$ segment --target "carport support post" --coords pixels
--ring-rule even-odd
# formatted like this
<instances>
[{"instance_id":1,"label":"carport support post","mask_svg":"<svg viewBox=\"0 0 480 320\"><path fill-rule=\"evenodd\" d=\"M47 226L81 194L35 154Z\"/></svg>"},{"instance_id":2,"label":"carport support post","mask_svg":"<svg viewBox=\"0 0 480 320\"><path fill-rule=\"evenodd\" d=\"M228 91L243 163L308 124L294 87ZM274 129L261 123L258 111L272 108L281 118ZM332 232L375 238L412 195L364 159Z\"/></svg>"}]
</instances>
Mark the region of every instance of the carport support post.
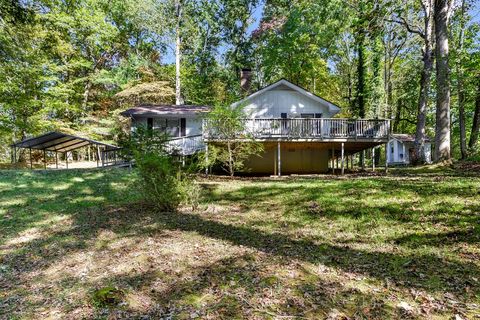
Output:
<instances>
[{"instance_id":1,"label":"carport support post","mask_svg":"<svg viewBox=\"0 0 480 320\"><path fill-rule=\"evenodd\" d=\"M100 155L99 147L98 145L96 146L97 152L96 157L97 167L99 167L99 156L100 158L99 154Z\"/></svg>"},{"instance_id":2,"label":"carport support post","mask_svg":"<svg viewBox=\"0 0 480 320\"><path fill-rule=\"evenodd\" d=\"M372 159L372 171L375 171L375 148L372 148L372 155L371 153Z\"/></svg>"},{"instance_id":3,"label":"carport support post","mask_svg":"<svg viewBox=\"0 0 480 320\"><path fill-rule=\"evenodd\" d=\"M59 152L55 151L55 157L56 169L58 169L58 153Z\"/></svg>"},{"instance_id":4,"label":"carport support post","mask_svg":"<svg viewBox=\"0 0 480 320\"><path fill-rule=\"evenodd\" d=\"M278 176L281 176L281 146L279 141L277 144L277 153L278 169Z\"/></svg>"},{"instance_id":5,"label":"carport support post","mask_svg":"<svg viewBox=\"0 0 480 320\"><path fill-rule=\"evenodd\" d=\"M66 165L66 169L68 169L68 151L65 152Z\"/></svg>"},{"instance_id":6,"label":"carport support post","mask_svg":"<svg viewBox=\"0 0 480 320\"><path fill-rule=\"evenodd\" d=\"M342 141L341 146L341 175L344 175L345 164L344 153L344 144Z\"/></svg>"},{"instance_id":7,"label":"carport support post","mask_svg":"<svg viewBox=\"0 0 480 320\"><path fill-rule=\"evenodd\" d=\"M29 153L30 165L30 169L33 169L32 158L32 152L30 147L29 149Z\"/></svg>"},{"instance_id":8,"label":"carport support post","mask_svg":"<svg viewBox=\"0 0 480 320\"><path fill-rule=\"evenodd\" d=\"M47 168L47 164L46 151L47 150L43 149L44 166L45 171Z\"/></svg>"}]
</instances>

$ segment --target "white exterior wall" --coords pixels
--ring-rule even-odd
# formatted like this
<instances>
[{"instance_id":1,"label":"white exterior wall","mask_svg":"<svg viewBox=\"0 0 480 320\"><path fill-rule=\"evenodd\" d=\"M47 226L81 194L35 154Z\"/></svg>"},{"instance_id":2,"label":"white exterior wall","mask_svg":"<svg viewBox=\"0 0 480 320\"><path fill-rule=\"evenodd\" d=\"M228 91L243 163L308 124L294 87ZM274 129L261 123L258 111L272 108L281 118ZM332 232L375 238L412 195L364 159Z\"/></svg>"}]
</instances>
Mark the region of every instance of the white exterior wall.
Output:
<instances>
[{"instance_id":1,"label":"white exterior wall","mask_svg":"<svg viewBox=\"0 0 480 320\"><path fill-rule=\"evenodd\" d=\"M409 149L413 148L413 142L403 142L395 139L391 139L388 144L389 151L387 155L389 164L398 163L410 164L410 156ZM425 145L425 149L426 153L427 163L431 163L431 143L426 141ZM391 149L393 144L393 153ZM403 159L401 156L403 153Z\"/></svg>"},{"instance_id":2,"label":"white exterior wall","mask_svg":"<svg viewBox=\"0 0 480 320\"><path fill-rule=\"evenodd\" d=\"M403 163L407 164L409 163L408 152L408 145L404 143L401 141L394 139L393 139L389 141L388 146L388 162L391 163ZM392 146L393 148L393 153L392 150Z\"/></svg>"},{"instance_id":3,"label":"white exterior wall","mask_svg":"<svg viewBox=\"0 0 480 320\"><path fill-rule=\"evenodd\" d=\"M432 156L431 143L425 143L425 151L427 162L428 163L432 163Z\"/></svg>"},{"instance_id":4,"label":"white exterior wall","mask_svg":"<svg viewBox=\"0 0 480 320\"><path fill-rule=\"evenodd\" d=\"M292 90L272 89L252 98L251 98L245 103L244 110L248 117L255 118L280 118L282 113L287 113L287 118L292 118L301 117L301 113L321 113L323 118L328 118L333 117L334 113L330 112L328 106L314 100L296 91Z\"/></svg>"}]
</instances>

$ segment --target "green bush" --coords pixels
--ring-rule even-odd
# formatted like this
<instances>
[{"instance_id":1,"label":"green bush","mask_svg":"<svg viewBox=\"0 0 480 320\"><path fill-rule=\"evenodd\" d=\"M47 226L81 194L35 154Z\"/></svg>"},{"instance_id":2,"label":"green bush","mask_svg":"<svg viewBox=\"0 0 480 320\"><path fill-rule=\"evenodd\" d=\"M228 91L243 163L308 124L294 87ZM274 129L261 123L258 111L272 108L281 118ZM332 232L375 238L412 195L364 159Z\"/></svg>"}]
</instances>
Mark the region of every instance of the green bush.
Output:
<instances>
[{"instance_id":1,"label":"green bush","mask_svg":"<svg viewBox=\"0 0 480 320\"><path fill-rule=\"evenodd\" d=\"M181 202L183 197L181 192L179 174L177 167L173 162L171 158L167 156L155 153L147 153L140 156L136 156L136 165L137 165L140 178L140 188L143 192L145 199L156 206L159 210L166 211L175 211Z\"/></svg>"},{"instance_id":2,"label":"green bush","mask_svg":"<svg viewBox=\"0 0 480 320\"><path fill-rule=\"evenodd\" d=\"M191 178L183 173L179 180L178 186L179 192L182 198L181 202L185 205L190 206L195 211L198 207L200 202L201 196L202 191L200 185L197 184L194 179Z\"/></svg>"},{"instance_id":3,"label":"green bush","mask_svg":"<svg viewBox=\"0 0 480 320\"><path fill-rule=\"evenodd\" d=\"M138 127L128 136L124 137L122 144L124 155L134 160L139 174L139 181L137 181L137 187L142 193L146 201L152 204L160 210L168 212L175 211L180 204L190 205L195 210L199 202L201 192L200 188L187 172L196 168L196 160L183 169L180 163L179 158L166 151L166 143L168 138L164 133L143 127Z\"/></svg>"}]
</instances>

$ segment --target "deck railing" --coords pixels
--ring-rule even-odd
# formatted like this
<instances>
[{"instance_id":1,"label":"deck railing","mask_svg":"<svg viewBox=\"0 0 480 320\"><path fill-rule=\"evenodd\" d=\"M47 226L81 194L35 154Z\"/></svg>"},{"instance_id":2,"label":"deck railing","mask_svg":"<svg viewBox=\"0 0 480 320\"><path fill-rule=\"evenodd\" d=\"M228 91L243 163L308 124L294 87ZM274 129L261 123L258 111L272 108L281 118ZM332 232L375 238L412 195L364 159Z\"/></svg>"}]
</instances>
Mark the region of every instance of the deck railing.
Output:
<instances>
[{"instance_id":1,"label":"deck railing","mask_svg":"<svg viewBox=\"0 0 480 320\"><path fill-rule=\"evenodd\" d=\"M198 135L194 135L175 138L169 139L165 145L167 152L171 153L175 153L181 155L191 155L197 152L205 149L205 145L203 140L203 136L200 134Z\"/></svg>"},{"instance_id":2,"label":"deck railing","mask_svg":"<svg viewBox=\"0 0 480 320\"><path fill-rule=\"evenodd\" d=\"M237 133L237 138L250 137L257 139L267 139L271 138L278 139L309 139L313 138L321 140L322 139L387 139L390 131L390 120L359 120L328 118L257 118L253 119L243 119L241 127L244 129ZM204 138L208 140L220 140L225 139L219 130L220 123L207 119L203 123L203 130Z\"/></svg>"}]
</instances>

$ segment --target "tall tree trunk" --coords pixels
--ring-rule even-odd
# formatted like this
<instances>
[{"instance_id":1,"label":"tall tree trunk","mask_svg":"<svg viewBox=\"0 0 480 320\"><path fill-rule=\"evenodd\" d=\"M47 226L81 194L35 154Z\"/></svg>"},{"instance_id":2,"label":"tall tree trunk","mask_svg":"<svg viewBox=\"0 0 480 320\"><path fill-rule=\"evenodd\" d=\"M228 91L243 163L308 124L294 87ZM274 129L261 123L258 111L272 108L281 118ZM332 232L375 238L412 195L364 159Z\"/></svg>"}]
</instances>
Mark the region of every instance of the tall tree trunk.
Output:
<instances>
[{"instance_id":1,"label":"tall tree trunk","mask_svg":"<svg viewBox=\"0 0 480 320\"><path fill-rule=\"evenodd\" d=\"M365 42L365 36L362 32L359 36L359 40L357 45L358 55L357 78L358 76L357 91L357 95L358 115L361 119L365 117Z\"/></svg>"},{"instance_id":2,"label":"tall tree trunk","mask_svg":"<svg viewBox=\"0 0 480 320\"><path fill-rule=\"evenodd\" d=\"M450 95L449 72L449 65L448 60L449 54L448 31L448 23L450 11L450 2L447 0L435 0L434 18L435 22L436 56L437 94L436 107L435 149L435 162L451 161L450 121Z\"/></svg>"},{"instance_id":3,"label":"tall tree trunk","mask_svg":"<svg viewBox=\"0 0 480 320\"><path fill-rule=\"evenodd\" d=\"M464 79L464 75L462 63L463 61L464 33L464 28L465 0L462 0L461 7L460 26L459 39L457 59L456 63L457 75L458 80L457 81L458 103L459 115L460 144L461 152L461 160L465 159L467 156L467 144L465 122L465 104Z\"/></svg>"},{"instance_id":4,"label":"tall tree trunk","mask_svg":"<svg viewBox=\"0 0 480 320\"><path fill-rule=\"evenodd\" d=\"M184 103L181 93L181 81L180 77L181 57L181 38L180 34L182 13L181 0L175 0L176 20L176 29L175 27L176 39L175 53L176 59L176 79L175 87L176 105L180 105Z\"/></svg>"},{"instance_id":5,"label":"tall tree trunk","mask_svg":"<svg viewBox=\"0 0 480 320\"><path fill-rule=\"evenodd\" d=\"M423 68L421 73L420 86L420 91L418 104L417 117L416 131L414 145L414 159L412 159L412 164L423 164L427 163L425 146L426 134L425 130L426 124L426 114L430 90L431 76L433 68L433 55L432 46L433 24L433 11L432 0L423 0L422 5L424 12L424 32L422 36L424 41L423 54Z\"/></svg>"},{"instance_id":6,"label":"tall tree trunk","mask_svg":"<svg viewBox=\"0 0 480 320\"><path fill-rule=\"evenodd\" d=\"M365 35L361 30L359 37L360 38L357 45L358 55L357 78L358 76L357 91L357 97L358 115L361 119L365 117L365 45L364 40L365 42ZM360 162L363 169L365 161L364 153L360 153Z\"/></svg>"},{"instance_id":7,"label":"tall tree trunk","mask_svg":"<svg viewBox=\"0 0 480 320\"><path fill-rule=\"evenodd\" d=\"M480 131L480 76L478 76L477 79L477 88L475 104L475 108L472 126L469 142L469 144L468 144L470 152L472 152L477 144L478 138Z\"/></svg>"}]
</instances>

